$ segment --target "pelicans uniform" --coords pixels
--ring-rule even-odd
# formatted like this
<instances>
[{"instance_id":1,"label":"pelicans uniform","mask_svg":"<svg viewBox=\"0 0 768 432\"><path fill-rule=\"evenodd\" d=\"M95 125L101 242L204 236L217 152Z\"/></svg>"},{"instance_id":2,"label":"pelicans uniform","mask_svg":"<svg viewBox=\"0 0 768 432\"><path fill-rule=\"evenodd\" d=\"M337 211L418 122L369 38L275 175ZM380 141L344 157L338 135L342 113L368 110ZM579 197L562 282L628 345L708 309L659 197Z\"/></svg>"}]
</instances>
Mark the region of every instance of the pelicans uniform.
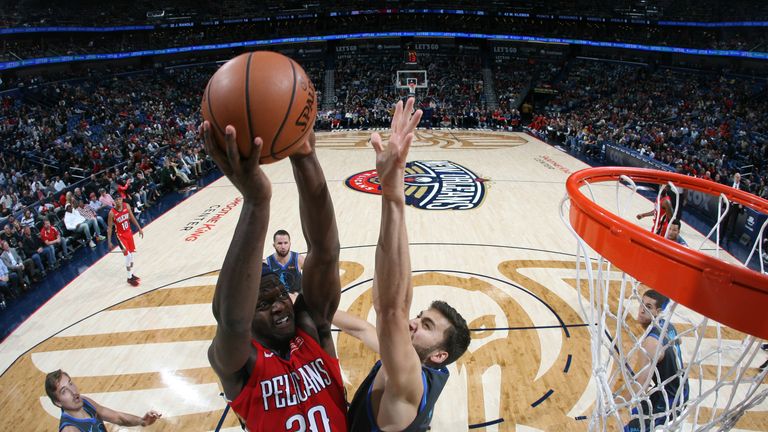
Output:
<instances>
[{"instance_id":1,"label":"pelicans uniform","mask_svg":"<svg viewBox=\"0 0 768 432\"><path fill-rule=\"evenodd\" d=\"M233 410L245 424L248 431L290 431L347 432L345 392L338 360L330 356L315 340L302 330L297 327L295 336L290 342L290 352L286 360L252 339L252 344L256 350L256 359L249 378L239 395L229 403Z\"/></svg>"},{"instance_id":2,"label":"pelicans uniform","mask_svg":"<svg viewBox=\"0 0 768 432\"><path fill-rule=\"evenodd\" d=\"M115 226L117 240L124 255L135 252L135 246L133 236L130 225L131 223L130 219L129 206L124 203L122 208L119 212L115 207L110 210L113 216L113 222Z\"/></svg>"},{"instance_id":3,"label":"pelicans uniform","mask_svg":"<svg viewBox=\"0 0 768 432\"><path fill-rule=\"evenodd\" d=\"M669 202L671 205L671 198L668 196L663 196L659 202L658 206L655 210L655 214L653 224L653 231L654 233L662 236L666 236L667 231L667 227L670 221L669 221L666 213L663 206L663 202Z\"/></svg>"}]
</instances>

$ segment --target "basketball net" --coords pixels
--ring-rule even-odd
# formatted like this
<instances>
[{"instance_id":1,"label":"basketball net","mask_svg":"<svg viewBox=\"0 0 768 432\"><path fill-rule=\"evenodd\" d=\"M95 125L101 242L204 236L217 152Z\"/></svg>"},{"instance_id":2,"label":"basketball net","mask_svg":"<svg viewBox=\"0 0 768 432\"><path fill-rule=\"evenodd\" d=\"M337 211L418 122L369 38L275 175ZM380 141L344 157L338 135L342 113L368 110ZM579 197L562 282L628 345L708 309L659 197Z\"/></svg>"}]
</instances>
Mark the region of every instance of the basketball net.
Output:
<instances>
[{"instance_id":1,"label":"basketball net","mask_svg":"<svg viewBox=\"0 0 768 432\"><path fill-rule=\"evenodd\" d=\"M416 84L412 82L410 82L407 84L409 91L409 97L415 97L416 93Z\"/></svg>"},{"instance_id":2,"label":"basketball net","mask_svg":"<svg viewBox=\"0 0 768 432\"><path fill-rule=\"evenodd\" d=\"M761 371L758 367L765 359L759 338L729 328L671 299L645 329L637 320L639 310L644 307L643 295L649 288L592 249L582 237L583 227L573 221L573 206L579 203L570 189L561 204L561 218L577 240L576 283L580 312L590 332L595 401L589 421L589 431L619 431L631 422L640 431L680 431L731 430L746 411L761 405L762 410L768 409L764 404L768 391L763 382L768 368ZM621 176L618 181L584 182L579 189L585 197L607 211L613 212L630 224L636 225L633 203L647 203L638 193L638 187L629 176ZM661 355L674 354L676 373L663 379L657 365ZM714 236L716 245L729 203L722 194L719 198L718 221L707 237ZM658 335L658 349L650 352L643 347L643 340L650 335L652 328ZM682 214L682 199L672 200L675 214ZM711 249L711 243L706 240L696 248L700 251ZM761 244L767 222L761 229L756 245ZM610 227L610 234L620 235L621 227ZM666 183L673 191L682 192L672 183ZM626 253L632 253L633 245L627 242ZM721 307L728 307L729 299L723 298ZM753 320L766 320L764 313Z\"/></svg>"}]
</instances>

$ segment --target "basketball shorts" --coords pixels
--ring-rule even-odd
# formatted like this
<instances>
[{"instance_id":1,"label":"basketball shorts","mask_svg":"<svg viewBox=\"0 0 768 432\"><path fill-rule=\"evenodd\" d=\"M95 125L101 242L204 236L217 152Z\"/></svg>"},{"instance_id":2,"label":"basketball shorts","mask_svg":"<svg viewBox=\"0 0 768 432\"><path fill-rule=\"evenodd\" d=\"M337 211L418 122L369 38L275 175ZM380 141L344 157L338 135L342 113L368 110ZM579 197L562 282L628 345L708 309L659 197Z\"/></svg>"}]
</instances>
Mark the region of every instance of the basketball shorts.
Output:
<instances>
[{"instance_id":1,"label":"basketball shorts","mask_svg":"<svg viewBox=\"0 0 768 432\"><path fill-rule=\"evenodd\" d=\"M133 236L132 234L117 234L117 240L119 244L124 255L126 255L129 253L135 252L135 246Z\"/></svg>"}]
</instances>

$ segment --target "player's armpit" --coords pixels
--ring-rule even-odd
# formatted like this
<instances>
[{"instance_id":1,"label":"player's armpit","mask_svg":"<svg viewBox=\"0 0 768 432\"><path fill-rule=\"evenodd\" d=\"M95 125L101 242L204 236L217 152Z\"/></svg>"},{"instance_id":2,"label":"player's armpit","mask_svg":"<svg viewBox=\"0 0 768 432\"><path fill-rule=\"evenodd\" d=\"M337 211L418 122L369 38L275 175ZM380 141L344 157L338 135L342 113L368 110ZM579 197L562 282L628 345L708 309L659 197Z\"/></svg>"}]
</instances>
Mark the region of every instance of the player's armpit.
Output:
<instances>
[{"instance_id":1,"label":"player's armpit","mask_svg":"<svg viewBox=\"0 0 768 432\"><path fill-rule=\"evenodd\" d=\"M411 342L406 328L407 342L403 342L404 337L394 337L386 327L382 330L378 328L382 320L377 320L377 330L381 344L382 367L380 372L385 378L384 391L380 399L377 417L377 423L382 430L401 430L411 423L418 413L418 409L424 390L421 377L422 369L421 361Z\"/></svg>"},{"instance_id":2,"label":"player's armpit","mask_svg":"<svg viewBox=\"0 0 768 432\"><path fill-rule=\"evenodd\" d=\"M385 393L389 393L392 400L405 400L417 405L420 401L422 395L421 378L421 371L422 363L412 343L407 317L401 313L384 313L377 314L377 323L376 328L382 364L382 368L388 374L385 386Z\"/></svg>"}]
</instances>

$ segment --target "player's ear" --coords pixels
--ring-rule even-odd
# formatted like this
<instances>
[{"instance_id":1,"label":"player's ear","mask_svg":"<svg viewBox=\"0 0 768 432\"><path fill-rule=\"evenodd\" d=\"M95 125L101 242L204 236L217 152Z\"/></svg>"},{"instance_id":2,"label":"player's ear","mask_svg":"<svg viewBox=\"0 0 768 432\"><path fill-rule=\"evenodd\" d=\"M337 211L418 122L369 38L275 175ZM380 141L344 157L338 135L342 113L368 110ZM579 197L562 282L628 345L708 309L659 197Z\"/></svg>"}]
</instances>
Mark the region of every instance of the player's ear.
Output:
<instances>
[{"instance_id":1,"label":"player's ear","mask_svg":"<svg viewBox=\"0 0 768 432\"><path fill-rule=\"evenodd\" d=\"M437 349L439 350L435 350L431 355L430 353L429 360L434 364L441 364L447 360L448 356L448 355L447 351L441 349Z\"/></svg>"}]
</instances>

